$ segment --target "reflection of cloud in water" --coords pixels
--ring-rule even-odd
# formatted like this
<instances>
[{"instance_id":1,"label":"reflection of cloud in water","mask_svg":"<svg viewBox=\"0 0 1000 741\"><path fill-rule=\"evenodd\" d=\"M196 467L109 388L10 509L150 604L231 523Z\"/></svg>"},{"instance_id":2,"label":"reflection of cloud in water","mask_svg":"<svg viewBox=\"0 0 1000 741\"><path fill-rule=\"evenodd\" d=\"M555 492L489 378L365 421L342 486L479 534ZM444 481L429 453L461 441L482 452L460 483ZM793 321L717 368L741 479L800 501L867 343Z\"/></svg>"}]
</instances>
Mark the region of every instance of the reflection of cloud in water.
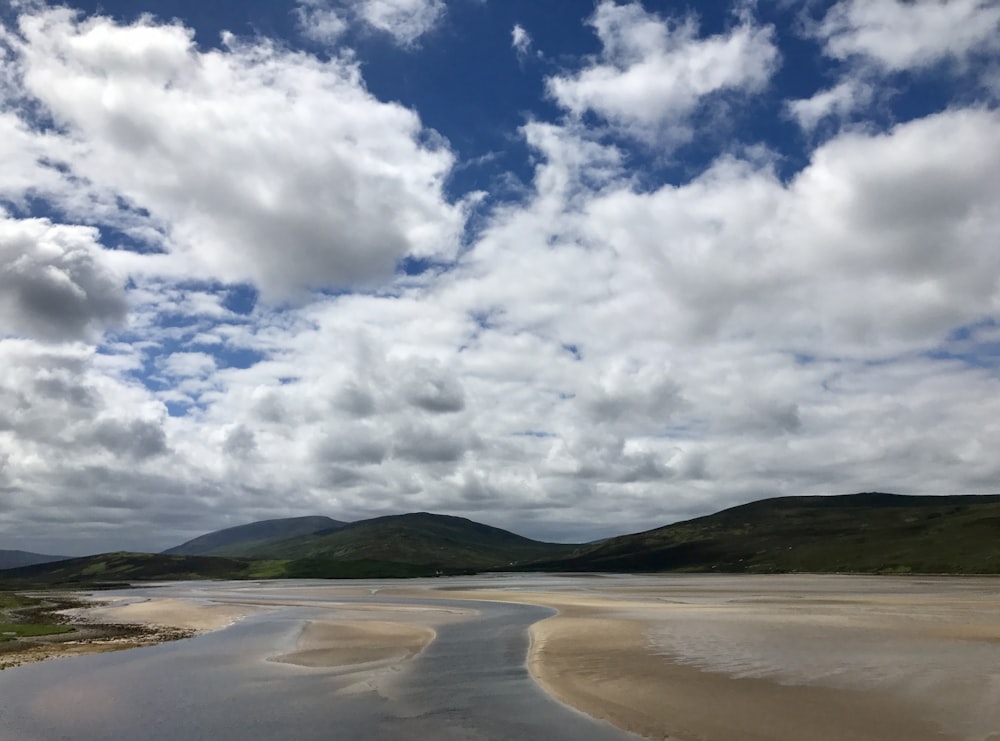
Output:
<instances>
[{"instance_id":1,"label":"reflection of cloud in water","mask_svg":"<svg viewBox=\"0 0 1000 741\"><path fill-rule=\"evenodd\" d=\"M783 684L824 686L852 690L889 692L918 701L937 722L972 741L1000 739L994 732L1000 728L1000 643L965 639L956 623L955 637L928 637L923 627L932 631L949 618L948 610L887 610L863 604L833 607L819 603L809 607L745 605L671 613L667 621L655 623L648 635L654 651L686 665L739 678L765 679ZM960 616L952 611L952 623Z\"/></svg>"},{"instance_id":2,"label":"reflection of cloud in water","mask_svg":"<svg viewBox=\"0 0 1000 741\"><path fill-rule=\"evenodd\" d=\"M86 682L56 682L30 698L30 713L39 717L46 718L46 722L67 734L66 738L73 738L72 731L80 726L100 724L110 717L128 717L132 711L122 703L111 685L96 678Z\"/></svg>"}]
</instances>

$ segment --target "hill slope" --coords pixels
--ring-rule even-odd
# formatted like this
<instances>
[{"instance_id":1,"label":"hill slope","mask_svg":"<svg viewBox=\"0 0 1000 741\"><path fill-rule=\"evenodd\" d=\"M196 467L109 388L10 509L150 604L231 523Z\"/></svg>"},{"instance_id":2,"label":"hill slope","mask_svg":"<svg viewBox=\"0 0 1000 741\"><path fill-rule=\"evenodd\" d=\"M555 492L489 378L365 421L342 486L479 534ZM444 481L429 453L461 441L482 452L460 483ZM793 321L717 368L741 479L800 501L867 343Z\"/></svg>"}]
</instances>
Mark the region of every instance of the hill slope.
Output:
<instances>
[{"instance_id":1,"label":"hill slope","mask_svg":"<svg viewBox=\"0 0 1000 741\"><path fill-rule=\"evenodd\" d=\"M0 550L0 570L56 561L65 560L65 556L48 555L16 550Z\"/></svg>"},{"instance_id":2,"label":"hill slope","mask_svg":"<svg viewBox=\"0 0 1000 741\"><path fill-rule=\"evenodd\" d=\"M901 496L877 492L842 496L773 498L754 502L711 515L636 534L617 537L577 551L569 557L540 564L538 568L566 571L663 571L776 573L790 571L884 573L1000 573L1000 495L976 496Z\"/></svg>"},{"instance_id":3,"label":"hill slope","mask_svg":"<svg viewBox=\"0 0 1000 741\"><path fill-rule=\"evenodd\" d=\"M0 571L0 583L29 582L33 584L63 584L105 582L126 582L134 580L239 579L252 576L249 563L228 559L198 556L186 556L116 552L65 560L53 563L38 564Z\"/></svg>"},{"instance_id":4,"label":"hill slope","mask_svg":"<svg viewBox=\"0 0 1000 741\"><path fill-rule=\"evenodd\" d=\"M278 541L269 541L242 553L244 557L275 559L364 560L434 566L444 569L489 569L567 554L577 547L534 541L504 530L472 521L464 518L426 513L414 513L381 517L349 524L331 532L324 532Z\"/></svg>"},{"instance_id":5,"label":"hill slope","mask_svg":"<svg viewBox=\"0 0 1000 741\"><path fill-rule=\"evenodd\" d=\"M265 520L215 531L195 538L180 545L163 551L164 555L204 555L209 556L240 557L247 551L252 551L267 542L275 539L280 540L336 529L347 524L324 516L307 516L302 517Z\"/></svg>"}]
</instances>

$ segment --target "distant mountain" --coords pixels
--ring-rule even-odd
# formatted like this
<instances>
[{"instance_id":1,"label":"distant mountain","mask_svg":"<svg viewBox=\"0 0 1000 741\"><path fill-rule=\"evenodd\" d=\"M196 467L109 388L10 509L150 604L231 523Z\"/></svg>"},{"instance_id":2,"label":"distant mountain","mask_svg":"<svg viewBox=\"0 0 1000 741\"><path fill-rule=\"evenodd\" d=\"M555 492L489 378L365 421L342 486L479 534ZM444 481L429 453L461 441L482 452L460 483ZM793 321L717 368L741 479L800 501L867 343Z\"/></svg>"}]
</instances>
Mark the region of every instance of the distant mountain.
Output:
<instances>
[{"instance_id":1,"label":"distant mountain","mask_svg":"<svg viewBox=\"0 0 1000 741\"><path fill-rule=\"evenodd\" d=\"M333 531L347 524L324 516L306 516L301 517L265 520L215 531L198 537L162 552L165 555L205 555L238 558L263 547L267 542L309 535L320 532Z\"/></svg>"},{"instance_id":2,"label":"distant mountain","mask_svg":"<svg viewBox=\"0 0 1000 741\"><path fill-rule=\"evenodd\" d=\"M243 550L243 557L267 559L307 559L331 561L363 560L433 566L443 569L493 569L545 558L549 559L569 553L576 547L535 541L504 530L462 518L421 512L380 517L344 525L338 529L280 540L271 540Z\"/></svg>"},{"instance_id":3,"label":"distant mountain","mask_svg":"<svg viewBox=\"0 0 1000 741\"><path fill-rule=\"evenodd\" d=\"M65 560L65 556L48 555L16 550L0 550L0 570L56 561Z\"/></svg>"},{"instance_id":4,"label":"distant mountain","mask_svg":"<svg viewBox=\"0 0 1000 741\"><path fill-rule=\"evenodd\" d=\"M584 546L567 557L537 564L534 568L564 571L675 572L744 572L761 573L796 572L917 573L1000 573L1000 495L964 496L904 496L882 493L866 493L842 496L788 497L760 500L703 517L636 534L612 538L592 546Z\"/></svg>"},{"instance_id":5,"label":"distant mountain","mask_svg":"<svg viewBox=\"0 0 1000 741\"><path fill-rule=\"evenodd\" d=\"M491 570L580 572L703 572L758 573L803 572L1000 574L1000 496L899 496L880 492L842 496L777 498L763 500L648 531L581 545L543 543L463 518L425 513L388 516L347 524L321 517L268 521L210 533L178 547L238 553L241 558L198 555L114 553L0 571L0 583L76 585L174 579L365 578L425 576Z\"/></svg>"}]
</instances>

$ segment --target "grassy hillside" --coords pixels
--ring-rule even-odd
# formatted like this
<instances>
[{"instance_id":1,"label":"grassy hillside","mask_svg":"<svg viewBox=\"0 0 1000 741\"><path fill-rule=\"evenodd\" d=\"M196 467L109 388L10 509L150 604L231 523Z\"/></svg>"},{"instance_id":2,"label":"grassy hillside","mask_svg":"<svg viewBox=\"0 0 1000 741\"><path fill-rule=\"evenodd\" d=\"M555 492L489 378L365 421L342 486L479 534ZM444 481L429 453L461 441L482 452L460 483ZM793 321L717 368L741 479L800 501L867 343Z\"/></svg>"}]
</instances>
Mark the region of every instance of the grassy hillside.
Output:
<instances>
[{"instance_id":1,"label":"grassy hillside","mask_svg":"<svg viewBox=\"0 0 1000 741\"><path fill-rule=\"evenodd\" d=\"M324 559L270 560L247 560L202 556L187 556L117 552L0 571L0 589L22 589L55 586L65 587L125 584L144 581L198 580L223 579L228 580L294 578L399 578L437 575L441 573L463 573L471 570L462 568L441 569L431 565L358 558L335 561Z\"/></svg>"},{"instance_id":2,"label":"grassy hillside","mask_svg":"<svg viewBox=\"0 0 1000 741\"><path fill-rule=\"evenodd\" d=\"M265 520L215 531L198 537L162 552L168 555L190 555L223 556L233 558L239 558L273 540L279 540L326 531L332 531L346 524L323 515L302 517Z\"/></svg>"},{"instance_id":3,"label":"grassy hillside","mask_svg":"<svg viewBox=\"0 0 1000 741\"><path fill-rule=\"evenodd\" d=\"M576 571L662 571L774 573L779 572L937 573L1000 573L1000 496L902 496L878 493L827 497L790 497L762 500L703 517L636 534L617 537L578 551L567 558L541 564L539 568Z\"/></svg>"},{"instance_id":4,"label":"grassy hillside","mask_svg":"<svg viewBox=\"0 0 1000 741\"><path fill-rule=\"evenodd\" d=\"M462 518L422 513L382 517L289 538L243 539L221 547L238 549L243 558L115 553L0 571L0 585L49 584L86 585L154 580L308 578L371 578L424 576L492 570L643 572L807 572L1000 574L1000 495L923 497L870 493L829 497L791 497L763 500L692 520L582 546L543 543Z\"/></svg>"},{"instance_id":5,"label":"grassy hillside","mask_svg":"<svg viewBox=\"0 0 1000 741\"><path fill-rule=\"evenodd\" d=\"M125 582L143 580L231 579L252 577L254 570L249 562L210 557L151 554L116 552L0 571L0 583L15 585L19 582L43 584L89 584L97 582Z\"/></svg>"},{"instance_id":6,"label":"grassy hillside","mask_svg":"<svg viewBox=\"0 0 1000 741\"><path fill-rule=\"evenodd\" d=\"M241 554L247 557L274 559L308 559L330 561L354 561L361 560L431 566L441 569L484 569L497 568L570 553L574 547L531 540L507 531L478 523L464 518L424 513L414 513L376 518L346 525L340 529L279 541L270 541Z\"/></svg>"},{"instance_id":7,"label":"grassy hillside","mask_svg":"<svg viewBox=\"0 0 1000 741\"><path fill-rule=\"evenodd\" d=\"M16 550L0 550L0 570L56 561L65 560L65 556L48 555Z\"/></svg>"}]
</instances>

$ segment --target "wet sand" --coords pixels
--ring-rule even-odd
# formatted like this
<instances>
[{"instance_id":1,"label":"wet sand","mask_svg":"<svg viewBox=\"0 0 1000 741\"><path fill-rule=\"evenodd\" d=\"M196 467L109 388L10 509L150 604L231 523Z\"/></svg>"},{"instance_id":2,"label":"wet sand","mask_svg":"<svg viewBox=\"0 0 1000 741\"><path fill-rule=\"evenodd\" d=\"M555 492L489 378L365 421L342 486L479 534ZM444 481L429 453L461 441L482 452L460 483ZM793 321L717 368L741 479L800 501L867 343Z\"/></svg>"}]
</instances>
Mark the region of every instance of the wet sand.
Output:
<instances>
[{"instance_id":1,"label":"wet sand","mask_svg":"<svg viewBox=\"0 0 1000 741\"><path fill-rule=\"evenodd\" d=\"M393 664L413 658L435 638L436 632L431 627L379 620L366 621L310 622L303 628L296 651L274 657L273 661L309 667L351 667L360 665Z\"/></svg>"},{"instance_id":2,"label":"wet sand","mask_svg":"<svg viewBox=\"0 0 1000 741\"><path fill-rule=\"evenodd\" d=\"M255 611L254 607L247 605L216 603L205 604L170 598L156 598L135 602L105 605L77 611L78 615L88 621L117 624L135 624L151 626L162 626L199 632L210 631L225 628Z\"/></svg>"},{"instance_id":3,"label":"wet sand","mask_svg":"<svg viewBox=\"0 0 1000 741\"><path fill-rule=\"evenodd\" d=\"M420 673L427 662L410 662L435 643L436 627L469 622L482 602L525 604L554 609L557 614L532 624L525 662L536 683L561 702L631 733L654 739L778 741L853 739L1000 741L1000 579L809 576L741 577L716 576L566 577L538 575L375 583L364 587L342 582L229 586L213 597L212 586L199 586L200 600L155 599L92 611L101 618L205 630L217 629L255 610L309 608L296 642L270 654L271 661L308 668L344 667L358 671L410 664ZM474 663L475 643L461 645Z\"/></svg>"},{"instance_id":4,"label":"wet sand","mask_svg":"<svg viewBox=\"0 0 1000 741\"><path fill-rule=\"evenodd\" d=\"M1000 733L1000 579L894 579L855 577L772 577L666 577L634 580L568 583L559 591L468 590L442 592L450 598L509 601L553 607L559 614L532 626L529 665L533 678L553 696L586 713L634 733L655 739L745 739L752 741L840 740L874 741L883 739L997 741Z\"/></svg>"},{"instance_id":5,"label":"wet sand","mask_svg":"<svg viewBox=\"0 0 1000 741\"><path fill-rule=\"evenodd\" d=\"M588 617L589 611L569 611L534 626L530 668L539 683L562 701L628 731L650 738L709 739L839 741L846 738L861 741L900 739L915 741L950 738L939 733L932 724L914 718L913 709L891 697L826 688L781 685L764 680L735 678L682 665L651 653L644 624L636 621Z\"/></svg>"}]
</instances>

